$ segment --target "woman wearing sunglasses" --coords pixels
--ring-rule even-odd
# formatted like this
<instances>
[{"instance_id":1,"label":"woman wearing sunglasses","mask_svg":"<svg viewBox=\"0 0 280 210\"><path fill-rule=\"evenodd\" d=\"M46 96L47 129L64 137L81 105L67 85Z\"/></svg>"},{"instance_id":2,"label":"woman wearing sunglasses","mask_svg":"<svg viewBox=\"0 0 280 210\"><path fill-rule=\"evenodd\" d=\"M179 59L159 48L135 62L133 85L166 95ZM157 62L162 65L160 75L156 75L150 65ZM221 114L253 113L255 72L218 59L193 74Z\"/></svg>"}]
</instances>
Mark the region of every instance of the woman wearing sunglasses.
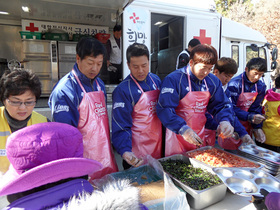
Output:
<instances>
[{"instance_id":1,"label":"woman wearing sunglasses","mask_svg":"<svg viewBox=\"0 0 280 210\"><path fill-rule=\"evenodd\" d=\"M6 71L1 78L0 83L0 99L4 106L0 107L0 174L5 173L8 169L10 164L7 158L6 153L6 141L9 135L14 132L20 129L31 125L48 121L48 119L42 115L34 111L33 110L41 94L41 84L38 77L35 74L28 70L20 69L16 69L12 71Z\"/></svg>"}]
</instances>

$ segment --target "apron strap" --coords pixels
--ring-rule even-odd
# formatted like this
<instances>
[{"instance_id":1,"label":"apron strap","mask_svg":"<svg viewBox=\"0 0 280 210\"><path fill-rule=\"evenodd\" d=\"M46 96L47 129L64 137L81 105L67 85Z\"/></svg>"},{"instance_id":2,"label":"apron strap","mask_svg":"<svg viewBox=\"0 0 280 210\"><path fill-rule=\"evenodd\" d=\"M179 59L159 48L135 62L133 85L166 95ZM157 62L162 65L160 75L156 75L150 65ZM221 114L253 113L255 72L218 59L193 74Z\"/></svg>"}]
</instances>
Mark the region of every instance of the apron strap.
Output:
<instances>
[{"instance_id":1,"label":"apron strap","mask_svg":"<svg viewBox=\"0 0 280 210\"><path fill-rule=\"evenodd\" d=\"M241 93L245 92L244 91L244 82L243 73L242 76L242 92ZM257 85L255 82L255 91L258 92Z\"/></svg>"},{"instance_id":2,"label":"apron strap","mask_svg":"<svg viewBox=\"0 0 280 210\"><path fill-rule=\"evenodd\" d=\"M188 72L188 71L190 67L189 65L187 69L187 67L185 67L186 69L185 73L188 75L188 79L190 90L189 92L192 92L191 81L190 80L190 76ZM205 79L203 79L204 82L206 86L207 91L209 91L208 86Z\"/></svg>"},{"instance_id":3,"label":"apron strap","mask_svg":"<svg viewBox=\"0 0 280 210\"><path fill-rule=\"evenodd\" d=\"M72 72L77 81L81 88L84 93L86 93L86 92L78 77L75 72L73 68L72 71ZM97 80L98 79L95 80L97 84L97 90L100 91L101 89L101 88Z\"/></svg>"},{"instance_id":4,"label":"apron strap","mask_svg":"<svg viewBox=\"0 0 280 210\"><path fill-rule=\"evenodd\" d=\"M140 85L138 83L133 77L130 73L130 76L132 79L136 84L141 91L144 92Z\"/></svg>"}]
</instances>

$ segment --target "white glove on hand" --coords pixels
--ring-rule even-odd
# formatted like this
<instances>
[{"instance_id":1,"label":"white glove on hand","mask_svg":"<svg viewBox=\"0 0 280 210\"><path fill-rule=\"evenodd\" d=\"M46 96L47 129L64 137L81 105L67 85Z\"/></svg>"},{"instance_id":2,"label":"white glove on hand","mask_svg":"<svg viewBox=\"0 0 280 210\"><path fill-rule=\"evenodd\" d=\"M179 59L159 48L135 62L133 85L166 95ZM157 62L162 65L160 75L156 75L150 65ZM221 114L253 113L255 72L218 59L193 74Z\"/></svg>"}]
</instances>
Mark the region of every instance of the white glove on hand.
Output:
<instances>
[{"instance_id":1,"label":"white glove on hand","mask_svg":"<svg viewBox=\"0 0 280 210\"><path fill-rule=\"evenodd\" d=\"M194 130L189 127L188 126L184 127L182 127L186 129L181 133L180 131L181 136L183 137L185 141L190 142L188 143L193 144L199 146L203 143L203 140L195 133L197 132L192 131Z\"/></svg>"},{"instance_id":2,"label":"white glove on hand","mask_svg":"<svg viewBox=\"0 0 280 210\"><path fill-rule=\"evenodd\" d=\"M233 136L234 129L232 125L231 126L230 122L226 121L221 121L219 124L218 128L217 130L218 134L222 134L223 138L228 138Z\"/></svg>"},{"instance_id":3,"label":"white glove on hand","mask_svg":"<svg viewBox=\"0 0 280 210\"><path fill-rule=\"evenodd\" d=\"M261 142L259 143L264 143L266 140L266 138L264 133L262 129L253 129L253 133L255 137L256 141Z\"/></svg>"},{"instance_id":4,"label":"white glove on hand","mask_svg":"<svg viewBox=\"0 0 280 210\"><path fill-rule=\"evenodd\" d=\"M137 167L143 164L143 160L136 157L134 153L132 152L125 152L122 156L123 159L129 164L135 167Z\"/></svg>"},{"instance_id":5,"label":"white glove on hand","mask_svg":"<svg viewBox=\"0 0 280 210\"><path fill-rule=\"evenodd\" d=\"M263 122L266 118L260 114L253 114L249 116L248 117L248 121L254 124L259 124Z\"/></svg>"},{"instance_id":6,"label":"white glove on hand","mask_svg":"<svg viewBox=\"0 0 280 210\"><path fill-rule=\"evenodd\" d=\"M248 144L254 144L255 146L255 143L252 138L251 138L249 134L247 134L242 137L241 138L242 142L247 145Z\"/></svg>"}]
</instances>

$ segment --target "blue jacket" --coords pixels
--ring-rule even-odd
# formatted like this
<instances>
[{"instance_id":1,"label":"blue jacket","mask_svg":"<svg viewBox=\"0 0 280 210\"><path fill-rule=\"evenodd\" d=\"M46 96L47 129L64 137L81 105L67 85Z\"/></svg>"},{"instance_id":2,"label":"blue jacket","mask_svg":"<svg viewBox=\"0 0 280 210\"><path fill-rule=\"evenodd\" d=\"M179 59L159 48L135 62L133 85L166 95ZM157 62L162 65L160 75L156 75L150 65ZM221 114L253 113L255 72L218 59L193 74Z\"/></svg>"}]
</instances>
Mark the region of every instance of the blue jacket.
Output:
<instances>
[{"instance_id":1,"label":"blue jacket","mask_svg":"<svg viewBox=\"0 0 280 210\"><path fill-rule=\"evenodd\" d=\"M266 90L266 86L264 82L260 80L256 83L257 84L257 88L258 94L255 100L248 110L248 112L242 110L236 106L240 93L241 95L242 87L242 74L243 74L244 84L244 92L255 92L255 85L256 84L249 81L246 75L246 72L241 74L232 79L228 84L227 93L229 95L232 102L234 111L239 120L246 121L248 120L248 115L251 114L262 114L262 102L264 98ZM257 125L256 124L252 124L253 129L262 128L262 123Z\"/></svg>"},{"instance_id":2,"label":"blue jacket","mask_svg":"<svg viewBox=\"0 0 280 210\"><path fill-rule=\"evenodd\" d=\"M184 119L178 116L175 111L176 107L179 105L179 101L186 96L189 91L189 86L188 77L186 73L186 66L169 74L163 81L160 94L158 103L156 107L158 116L164 126L177 134L181 128L187 124ZM224 121L229 121L232 125L233 121L233 114L232 107L230 102L223 91L221 82L216 76L210 73L205 78L210 94L210 98L209 102L207 106L207 111L212 115L217 122ZM191 81L192 91L207 91L204 81L199 80L190 70L189 72Z\"/></svg>"},{"instance_id":3,"label":"blue jacket","mask_svg":"<svg viewBox=\"0 0 280 210\"><path fill-rule=\"evenodd\" d=\"M131 129L132 125L132 114L134 105L137 103L142 93L136 84L129 75L114 89L112 96L113 100L112 115L112 142L117 152L121 155L127 151L132 152L132 133ZM161 81L159 77L153 73L149 73L145 81L137 81L143 90L144 92L153 90L160 89ZM152 82L151 78L153 79L154 83ZM157 87L153 84L155 83Z\"/></svg>"},{"instance_id":4,"label":"blue jacket","mask_svg":"<svg viewBox=\"0 0 280 210\"><path fill-rule=\"evenodd\" d=\"M237 132L240 137L242 137L247 134L248 134L245 128L240 122L235 114L234 114L233 118L234 122L233 123L234 131ZM207 121L205 125L205 128L212 130L216 130L218 126L218 123L213 119L212 115L207 112L205 115L206 115Z\"/></svg>"},{"instance_id":5,"label":"blue jacket","mask_svg":"<svg viewBox=\"0 0 280 210\"><path fill-rule=\"evenodd\" d=\"M53 90L49 98L49 102L48 102L50 109L51 107L53 121L58 122L66 123L72 125L76 128L78 126L79 116L78 108L83 98L83 92L75 78L71 70L70 72L63 77L56 85ZM105 86L103 82L100 78L96 77L92 80L88 78L83 74L79 71L77 64L74 65L74 70L76 74L80 80L84 88L87 92L97 91L97 86L96 79L104 94L106 100L106 93Z\"/></svg>"}]
</instances>

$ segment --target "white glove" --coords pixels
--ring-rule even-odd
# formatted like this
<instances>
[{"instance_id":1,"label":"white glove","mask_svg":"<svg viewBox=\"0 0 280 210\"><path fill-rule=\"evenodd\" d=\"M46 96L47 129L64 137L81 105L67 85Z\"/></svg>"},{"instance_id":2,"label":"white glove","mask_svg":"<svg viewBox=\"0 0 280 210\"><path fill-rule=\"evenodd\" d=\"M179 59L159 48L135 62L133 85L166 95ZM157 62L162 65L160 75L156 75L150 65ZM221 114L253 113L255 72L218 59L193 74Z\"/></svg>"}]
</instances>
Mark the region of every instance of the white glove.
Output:
<instances>
[{"instance_id":1,"label":"white glove","mask_svg":"<svg viewBox=\"0 0 280 210\"><path fill-rule=\"evenodd\" d=\"M141 159L137 158L133 152L125 152L122 156L123 159L129 164L135 167L137 167L143 164L144 161Z\"/></svg>"},{"instance_id":2,"label":"white glove","mask_svg":"<svg viewBox=\"0 0 280 210\"><path fill-rule=\"evenodd\" d=\"M253 133L255 137L255 140L261 143L263 143L267 140L266 139L265 135L262 129L253 129Z\"/></svg>"},{"instance_id":3,"label":"white glove","mask_svg":"<svg viewBox=\"0 0 280 210\"><path fill-rule=\"evenodd\" d=\"M194 129L192 129L188 126L183 126L180 130L179 132L184 139L186 141L191 144L193 144L199 146L203 143L203 140L196 134L197 133L192 130Z\"/></svg>"},{"instance_id":4,"label":"white glove","mask_svg":"<svg viewBox=\"0 0 280 210\"><path fill-rule=\"evenodd\" d=\"M251 138L249 134L247 134L242 137L241 138L242 142L245 144L254 144L255 146L255 143L252 138Z\"/></svg>"},{"instance_id":5,"label":"white glove","mask_svg":"<svg viewBox=\"0 0 280 210\"><path fill-rule=\"evenodd\" d=\"M231 126L230 122L226 121L221 121L219 124L218 128L217 130L218 134L222 134L223 138L228 138L233 136L234 129L232 125Z\"/></svg>"},{"instance_id":6,"label":"white glove","mask_svg":"<svg viewBox=\"0 0 280 210\"><path fill-rule=\"evenodd\" d=\"M254 124L259 124L263 122L266 118L260 114L250 114L248 117L248 121Z\"/></svg>"}]
</instances>

